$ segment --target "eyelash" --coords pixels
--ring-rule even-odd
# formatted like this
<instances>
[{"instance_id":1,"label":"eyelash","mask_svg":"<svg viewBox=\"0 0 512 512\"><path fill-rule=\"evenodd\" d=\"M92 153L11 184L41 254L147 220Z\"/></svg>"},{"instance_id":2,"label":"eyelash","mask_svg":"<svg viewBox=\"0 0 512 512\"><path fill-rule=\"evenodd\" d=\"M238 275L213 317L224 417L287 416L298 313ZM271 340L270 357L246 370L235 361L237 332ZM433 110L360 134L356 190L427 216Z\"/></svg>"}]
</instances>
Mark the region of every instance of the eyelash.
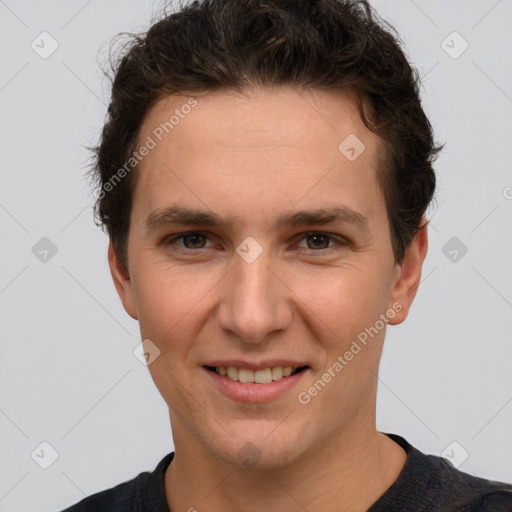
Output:
<instances>
[{"instance_id":1,"label":"eyelash","mask_svg":"<svg viewBox=\"0 0 512 512\"><path fill-rule=\"evenodd\" d=\"M334 240L338 242L338 246L345 247L350 243L345 238L333 235L332 234L318 231L311 231L302 234L302 238L298 241L301 241L309 236L316 235L320 235L327 236L330 240ZM198 231L191 231L189 232L181 233L168 238L164 241L164 245L170 246L179 240L184 238L185 236L194 235L198 235L205 236L209 241L210 239L206 233ZM206 247L195 249L189 249L181 247L175 249L178 251L187 254L197 253L202 250L207 249ZM317 250L300 248L308 252L318 254L325 254L326 251L330 251L334 247L329 247L327 248Z\"/></svg>"}]
</instances>

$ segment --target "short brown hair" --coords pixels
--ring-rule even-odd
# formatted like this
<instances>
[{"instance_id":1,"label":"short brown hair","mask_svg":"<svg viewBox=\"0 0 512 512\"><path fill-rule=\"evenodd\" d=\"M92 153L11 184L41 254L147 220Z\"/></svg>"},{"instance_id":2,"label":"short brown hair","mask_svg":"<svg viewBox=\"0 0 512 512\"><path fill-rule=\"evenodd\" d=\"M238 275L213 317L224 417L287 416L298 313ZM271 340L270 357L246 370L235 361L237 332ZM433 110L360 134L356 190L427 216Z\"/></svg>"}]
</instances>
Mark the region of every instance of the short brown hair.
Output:
<instances>
[{"instance_id":1,"label":"short brown hair","mask_svg":"<svg viewBox=\"0 0 512 512\"><path fill-rule=\"evenodd\" d=\"M128 273L127 247L132 199L137 168L113 186L105 187L133 155L142 123L150 108L163 96L176 93L187 94L223 90L241 90L254 86L290 86L313 90L349 92L355 96L363 123L383 139L383 148L377 178L385 199L395 262L400 263L417 232L425 226L420 223L435 192L436 179L432 163L443 146L436 146L433 140L432 128L421 106L418 73L409 63L401 47L402 41L392 26L378 17L367 1L328 0L195 0L156 22L142 35L128 34L129 39L116 63L111 65L114 72L111 101L98 146L93 148L93 163L89 171L101 191L94 206L95 219L107 228L117 255Z\"/></svg>"}]
</instances>

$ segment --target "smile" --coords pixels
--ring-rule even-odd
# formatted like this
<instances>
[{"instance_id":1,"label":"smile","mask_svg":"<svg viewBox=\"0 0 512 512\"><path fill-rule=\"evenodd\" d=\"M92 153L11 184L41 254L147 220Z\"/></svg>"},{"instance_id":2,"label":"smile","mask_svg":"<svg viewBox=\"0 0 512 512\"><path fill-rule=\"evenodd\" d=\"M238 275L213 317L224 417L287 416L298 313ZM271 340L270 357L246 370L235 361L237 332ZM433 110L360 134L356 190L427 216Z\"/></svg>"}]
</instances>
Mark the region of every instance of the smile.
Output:
<instances>
[{"instance_id":1,"label":"smile","mask_svg":"<svg viewBox=\"0 0 512 512\"><path fill-rule=\"evenodd\" d=\"M277 367L254 370L243 368L239 368L231 366L227 367L213 367L207 366L206 368L230 379L234 381L245 383L270 384L271 382L280 380L289 376L297 372L305 370L308 366L296 367L289 366L285 367L276 366Z\"/></svg>"},{"instance_id":2,"label":"smile","mask_svg":"<svg viewBox=\"0 0 512 512\"><path fill-rule=\"evenodd\" d=\"M213 382L215 388L225 396L236 401L250 403L261 403L273 401L295 388L301 379L312 369L308 366L294 367L270 367L257 370L233 367L202 366L206 374Z\"/></svg>"}]
</instances>

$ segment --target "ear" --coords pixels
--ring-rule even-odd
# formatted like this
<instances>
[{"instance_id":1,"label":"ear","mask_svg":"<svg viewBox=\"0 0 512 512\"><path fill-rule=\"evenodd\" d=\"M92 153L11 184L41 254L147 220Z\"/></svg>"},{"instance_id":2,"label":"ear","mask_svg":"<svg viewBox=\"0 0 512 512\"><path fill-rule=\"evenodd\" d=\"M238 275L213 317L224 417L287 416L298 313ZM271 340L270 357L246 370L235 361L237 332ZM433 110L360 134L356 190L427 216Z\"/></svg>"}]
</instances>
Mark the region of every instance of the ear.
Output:
<instances>
[{"instance_id":1,"label":"ear","mask_svg":"<svg viewBox=\"0 0 512 512\"><path fill-rule=\"evenodd\" d=\"M126 312L134 319L138 319L135 304L132 285L131 281L118 257L115 252L112 241L110 239L108 250L108 258L111 274L117 291Z\"/></svg>"},{"instance_id":2,"label":"ear","mask_svg":"<svg viewBox=\"0 0 512 512\"><path fill-rule=\"evenodd\" d=\"M411 245L407 250L402 264L396 264L394 278L390 307L395 304L394 310L397 312L394 317L387 322L391 325L396 325L401 323L407 318L409 310L414 299L421 279L422 266L428 250L427 223L423 218L423 227L416 235ZM402 305L400 309L396 303Z\"/></svg>"}]
</instances>

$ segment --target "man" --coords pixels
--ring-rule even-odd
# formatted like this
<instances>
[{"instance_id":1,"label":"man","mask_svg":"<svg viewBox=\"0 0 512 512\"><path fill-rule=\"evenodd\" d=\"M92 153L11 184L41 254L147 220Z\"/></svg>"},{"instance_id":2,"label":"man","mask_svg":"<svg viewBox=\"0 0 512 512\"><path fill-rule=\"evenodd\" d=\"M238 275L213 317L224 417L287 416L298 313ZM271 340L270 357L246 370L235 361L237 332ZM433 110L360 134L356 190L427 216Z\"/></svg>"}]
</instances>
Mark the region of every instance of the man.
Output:
<instances>
[{"instance_id":1,"label":"man","mask_svg":"<svg viewBox=\"0 0 512 512\"><path fill-rule=\"evenodd\" d=\"M207 0L193 3L155 24L143 38L134 40L117 67L109 113L91 173L101 187L96 212L110 234L108 257L114 282L126 312L139 322L149 370L168 407L176 451L165 456L155 470L85 499L67 511L103 510L114 511L343 511L512 510L512 485L465 474L440 457L423 454L400 436L376 431L375 415L378 368L387 326L403 323L415 298L428 245L425 212L435 192L433 161L441 147L434 144L431 127L420 105L417 74L407 61L396 38L382 26L366 2L334 0Z\"/></svg>"}]
</instances>

